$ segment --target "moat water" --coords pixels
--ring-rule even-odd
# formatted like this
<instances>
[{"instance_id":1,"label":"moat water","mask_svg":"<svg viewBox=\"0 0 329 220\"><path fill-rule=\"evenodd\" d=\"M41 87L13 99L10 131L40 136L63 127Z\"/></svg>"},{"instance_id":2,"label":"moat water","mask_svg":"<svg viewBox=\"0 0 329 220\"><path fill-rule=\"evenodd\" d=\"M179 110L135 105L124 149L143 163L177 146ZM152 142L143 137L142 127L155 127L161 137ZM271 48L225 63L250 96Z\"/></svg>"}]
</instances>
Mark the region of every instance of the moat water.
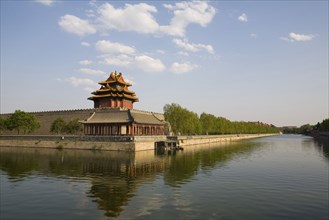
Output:
<instances>
[{"instance_id":1,"label":"moat water","mask_svg":"<svg viewBox=\"0 0 329 220\"><path fill-rule=\"evenodd\" d=\"M171 154L157 155L152 151L134 153L89 151L85 150L60 150L0 147L0 176L1 180L0 209L0 219L115 219L259 219L294 219L298 220L309 219L329 219L329 191L329 151L328 140L315 140L309 137L294 135L281 135L226 144L194 146Z\"/></svg>"}]
</instances>

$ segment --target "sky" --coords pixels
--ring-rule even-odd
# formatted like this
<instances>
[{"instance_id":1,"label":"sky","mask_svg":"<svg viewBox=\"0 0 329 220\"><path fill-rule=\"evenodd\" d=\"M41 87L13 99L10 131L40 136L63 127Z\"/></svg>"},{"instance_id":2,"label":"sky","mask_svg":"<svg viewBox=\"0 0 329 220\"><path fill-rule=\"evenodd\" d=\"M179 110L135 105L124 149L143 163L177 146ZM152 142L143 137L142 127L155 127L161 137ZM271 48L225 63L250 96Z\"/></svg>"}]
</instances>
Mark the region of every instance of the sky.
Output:
<instances>
[{"instance_id":1,"label":"sky","mask_svg":"<svg viewBox=\"0 0 329 220\"><path fill-rule=\"evenodd\" d=\"M93 102L87 99L91 92L99 88L98 82L105 80L112 71L122 72L124 79L134 85L129 89L135 91L140 101L134 104L135 109L157 112L163 112L164 105L176 103L200 115L203 112L226 118L233 121L260 121L278 126L300 126L304 124L315 124L328 117L328 1L171 1L80 1L48 0L14 1L1 0L1 113L11 113L18 109L28 112L93 108Z\"/></svg>"}]
</instances>

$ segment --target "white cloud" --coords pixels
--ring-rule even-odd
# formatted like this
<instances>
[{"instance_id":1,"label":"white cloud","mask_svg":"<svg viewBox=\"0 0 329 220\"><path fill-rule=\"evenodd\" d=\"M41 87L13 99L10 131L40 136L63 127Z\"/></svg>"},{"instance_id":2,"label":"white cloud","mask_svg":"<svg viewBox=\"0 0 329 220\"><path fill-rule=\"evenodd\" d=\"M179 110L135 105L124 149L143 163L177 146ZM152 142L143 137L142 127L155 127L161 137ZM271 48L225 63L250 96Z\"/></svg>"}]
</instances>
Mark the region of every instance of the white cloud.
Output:
<instances>
[{"instance_id":1,"label":"white cloud","mask_svg":"<svg viewBox=\"0 0 329 220\"><path fill-rule=\"evenodd\" d=\"M214 54L214 50L212 46L211 45L199 44L188 43L188 40L186 39L173 39L173 42L179 47L184 49L188 51L195 52L197 52L201 50L206 50L208 53L213 54Z\"/></svg>"},{"instance_id":2,"label":"white cloud","mask_svg":"<svg viewBox=\"0 0 329 220\"><path fill-rule=\"evenodd\" d=\"M95 89L91 87L85 87L84 90L90 93L96 90L97 89Z\"/></svg>"},{"instance_id":3,"label":"white cloud","mask_svg":"<svg viewBox=\"0 0 329 220\"><path fill-rule=\"evenodd\" d=\"M128 67L129 65L133 64L134 60L133 58L129 56L124 54L119 54L121 55L113 56L109 55L105 57L102 63L107 65L120 66L124 66Z\"/></svg>"},{"instance_id":4,"label":"white cloud","mask_svg":"<svg viewBox=\"0 0 329 220\"><path fill-rule=\"evenodd\" d=\"M79 36L83 36L87 34L92 34L96 33L96 29L86 20L83 20L73 15L66 15L61 17L59 22L58 23L61 28L68 32L79 35Z\"/></svg>"},{"instance_id":5,"label":"white cloud","mask_svg":"<svg viewBox=\"0 0 329 220\"><path fill-rule=\"evenodd\" d=\"M121 31L134 31L140 33L153 33L158 30L159 26L152 14L153 13L157 12L157 10L154 6L144 3L137 4L133 5L129 4L125 4L125 8L114 8L110 3L105 3L99 7L98 12L100 15L98 19L103 29L115 29Z\"/></svg>"},{"instance_id":6,"label":"white cloud","mask_svg":"<svg viewBox=\"0 0 329 220\"><path fill-rule=\"evenodd\" d=\"M90 43L86 42L81 42L81 45L86 47L90 47Z\"/></svg>"},{"instance_id":7,"label":"white cloud","mask_svg":"<svg viewBox=\"0 0 329 220\"><path fill-rule=\"evenodd\" d=\"M159 25L153 15L158 12L156 7L152 5L144 3L134 4L125 4L125 6L120 8L116 8L109 3L104 3L98 7L94 4L95 10L86 10L85 12L87 17L91 19L92 24L87 20L80 19L80 18L73 15L66 15L60 18L59 24L64 30L81 36L98 32L105 34L107 30L130 31L145 34L163 34L183 37L185 34L187 26L192 23L200 25L203 27L207 26L212 20L217 10L205 1L195 1L187 2L180 2L173 5L168 4L164 4L164 7L174 14L170 21L169 25Z\"/></svg>"},{"instance_id":8,"label":"white cloud","mask_svg":"<svg viewBox=\"0 0 329 220\"><path fill-rule=\"evenodd\" d=\"M248 16L244 13L238 17L238 20L242 22L247 22L248 20Z\"/></svg>"},{"instance_id":9,"label":"white cloud","mask_svg":"<svg viewBox=\"0 0 329 220\"><path fill-rule=\"evenodd\" d=\"M103 76L107 74L104 72L105 71L91 69L89 68L80 68L79 71L86 74L97 76Z\"/></svg>"},{"instance_id":10,"label":"white cloud","mask_svg":"<svg viewBox=\"0 0 329 220\"><path fill-rule=\"evenodd\" d=\"M142 55L132 56L124 54L120 54L121 55L107 55L99 56L104 59L99 63L101 63L107 65L123 67L126 67L131 69L135 69L137 68L143 71L148 72L161 72L165 70L165 66L160 59L153 58L149 56L145 55Z\"/></svg>"},{"instance_id":11,"label":"white cloud","mask_svg":"<svg viewBox=\"0 0 329 220\"><path fill-rule=\"evenodd\" d=\"M184 51L180 51L179 50L178 55L185 56L189 56L189 53L188 53Z\"/></svg>"},{"instance_id":12,"label":"white cloud","mask_svg":"<svg viewBox=\"0 0 329 220\"><path fill-rule=\"evenodd\" d=\"M302 41L309 41L313 40L313 39L315 36L311 34L307 35L303 34L298 34L291 32L290 34L289 32L289 37L280 37L281 40L289 42Z\"/></svg>"},{"instance_id":13,"label":"white cloud","mask_svg":"<svg viewBox=\"0 0 329 220\"><path fill-rule=\"evenodd\" d=\"M165 54L167 53L163 50L157 49L159 50L156 50L157 53L161 54Z\"/></svg>"},{"instance_id":14,"label":"white cloud","mask_svg":"<svg viewBox=\"0 0 329 220\"><path fill-rule=\"evenodd\" d=\"M35 0L35 2L37 2L47 6L52 6L55 2L55 0Z\"/></svg>"},{"instance_id":15,"label":"white cloud","mask_svg":"<svg viewBox=\"0 0 329 220\"><path fill-rule=\"evenodd\" d=\"M92 80L87 78L82 78L71 77L64 79L65 81L70 83L71 84L76 87L81 86L92 86L96 84L97 83Z\"/></svg>"},{"instance_id":16,"label":"white cloud","mask_svg":"<svg viewBox=\"0 0 329 220\"><path fill-rule=\"evenodd\" d=\"M92 61L88 60L83 60L79 61L79 64L82 65L88 65L94 63Z\"/></svg>"},{"instance_id":17,"label":"white cloud","mask_svg":"<svg viewBox=\"0 0 329 220\"><path fill-rule=\"evenodd\" d=\"M197 65L192 64L188 62L182 63L175 62L171 65L171 69L170 67L171 72L179 74L184 73L185 73L189 72L198 67Z\"/></svg>"},{"instance_id":18,"label":"white cloud","mask_svg":"<svg viewBox=\"0 0 329 220\"><path fill-rule=\"evenodd\" d=\"M92 18L96 16L93 10L91 9L84 11L86 12L86 16Z\"/></svg>"},{"instance_id":19,"label":"white cloud","mask_svg":"<svg viewBox=\"0 0 329 220\"><path fill-rule=\"evenodd\" d=\"M294 40L297 41L309 41L313 39L314 37L314 35L310 34L311 35L298 34L291 32L290 34L289 32L289 37Z\"/></svg>"},{"instance_id":20,"label":"white cloud","mask_svg":"<svg viewBox=\"0 0 329 220\"><path fill-rule=\"evenodd\" d=\"M138 68L146 72L161 72L165 70L165 65L160 61L162 60L156 59L145 55L141 55L135 57L134 65Z\"/></svg>"},{"instance_id":21,"label":"white cloud","mask_svg":"<svg viewBox=\"0 0 329 220\"><path fill-rule=\"evenodd\" d=\"M251 33L249 36L252 38L256 39L257 37L258 39L258 35L254 33Z\"/></svg>"},{"instance_id":22,"label":"white cloud","mask_svg":"<svg viewBox=\"0 0 329 220\"><path fill-rule=\"evenodd\" d=\"M280 37L281 40L288 42L294 42L294 40L286 37Z\"/></svg>"},{"instance_id":23,"label":"white cloud","mask_svg":"<svg viewBox=\"0 0 329 220\"><path fill-rule=\"evenodd\" d=\"M134 77L128 74L125 74L124 79L125 81L133 85L137 85L136 84L134 80Z\"/></svg>"},{"instance_id":24,"label":"white cloud","mask_svg":"<svg viewBox=\"0 0 329 220\"><path fill-rule=\"evenodd\" d=\"M160 32L168 34L174 36L185 36L185 30L188 25L192 23L198 24L204 27L211 22L213 18L216 13L216 9L208 4L206 1L194 1L190 2L179 2L174 5L166 4L162 5L169 10L172 11L174 15L170 22L170 25L160 27Z\"/></svg>"},{"instance_id":25,"label":"white cloud","mask_svg":"<svg viewBox=\"0 0 329 220\"><path fill-rule=\"evenodd\" d=\"M124 45L124 44L112 42L104 40L103 40L96 42L96 49L101 52L106 53L112 53L110 54L116 53L131 54L135 53L135 49L132 47Z\"/></svg>"}]
</instances>

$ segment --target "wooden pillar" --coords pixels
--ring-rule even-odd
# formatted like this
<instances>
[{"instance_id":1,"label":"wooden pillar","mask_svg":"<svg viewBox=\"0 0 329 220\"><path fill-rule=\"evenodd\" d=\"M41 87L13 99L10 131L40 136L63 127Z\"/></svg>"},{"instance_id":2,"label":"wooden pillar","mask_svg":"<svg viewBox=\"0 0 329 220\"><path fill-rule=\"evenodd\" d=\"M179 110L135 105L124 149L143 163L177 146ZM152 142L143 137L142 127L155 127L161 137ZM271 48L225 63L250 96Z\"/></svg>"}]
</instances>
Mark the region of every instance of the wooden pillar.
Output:
<instances>
[{"instance_id":1,"label":"wooden pillar","mask_svg":"<svg viewBox=\"0 0 329 220\"><path fill-rule=\"evenodd\" d=\"M116 131L117 133L116 128L117 130L116 126L117 125L112 125L112 134L115 135L116 135Z\"/></svg>"}]
</instances>

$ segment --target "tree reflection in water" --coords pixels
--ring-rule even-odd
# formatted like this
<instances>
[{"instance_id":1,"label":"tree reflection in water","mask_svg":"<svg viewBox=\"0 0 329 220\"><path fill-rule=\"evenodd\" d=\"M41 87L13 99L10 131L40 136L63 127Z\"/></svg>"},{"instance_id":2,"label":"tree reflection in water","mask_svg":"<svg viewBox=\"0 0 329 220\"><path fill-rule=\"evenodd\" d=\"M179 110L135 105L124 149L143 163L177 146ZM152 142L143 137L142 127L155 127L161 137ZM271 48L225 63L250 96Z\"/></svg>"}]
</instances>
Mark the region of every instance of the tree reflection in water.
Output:
<instances>
[{"instance_id":1,"label":"tree reflection in water","mask_svg":"<svg viewBox=\"0 0 329 220\"><path fill-rule=\"evenodd\" d=\"M318 149L323 156L324 154L324 156L327 160L329 163L329 137L321 136L323 137L314 137L313 140L315 144L318 148Z\"/></svg>"},{"instance_id":2,"label":"tree reflection in water","mask_svg":"<svg viewBox=\"0 0 329 220\"><path fill-rule=\"evenodd\" d=\"M206 170L213 167L218 166L224 166L226 162L236 155L246 154L250 154L253 150L257 149L260 145L259 143L243 142L239 142L237 143L223 144L221 145L217 144L205 145L191 146L189 150L188 150L183 153L177 154L171 159L170 164L164 174L165 183L171 186L178 186L184 183L189 181L197 174L199 170Z\"/></svg>"},{"instance_id":3,"label":"tree reflection in water","mask_svg":"<svg viewBox=\"0 0 329 220\"><path fill-rule=\"evenodd\" d=\"M1 152L0 169L5 172L10 176L11 181L24 181L24 178L34 174L50 176L61 179L66 176L75 180L83 179L88 181L91 185L90 190L86 192L87 196L93 200L97 205L99 209L104 211L106 216L113 217L119 216L128 202L135 194L139 186L154 181L158 175L163 175L165 183L170 186L179 187L184 183L189 181L201 170L206 170L215 166L222 166L234 156L243 154L247 155L259 147L259 143L245 142L218 145L203 145L187 147L184 151L171 155L165 155L159 156L155 155L153 151L146 151L133 153L123 152L117 152L73 150L64 150L17 148L0 147Z\"/></svg>"}]
</instances>

